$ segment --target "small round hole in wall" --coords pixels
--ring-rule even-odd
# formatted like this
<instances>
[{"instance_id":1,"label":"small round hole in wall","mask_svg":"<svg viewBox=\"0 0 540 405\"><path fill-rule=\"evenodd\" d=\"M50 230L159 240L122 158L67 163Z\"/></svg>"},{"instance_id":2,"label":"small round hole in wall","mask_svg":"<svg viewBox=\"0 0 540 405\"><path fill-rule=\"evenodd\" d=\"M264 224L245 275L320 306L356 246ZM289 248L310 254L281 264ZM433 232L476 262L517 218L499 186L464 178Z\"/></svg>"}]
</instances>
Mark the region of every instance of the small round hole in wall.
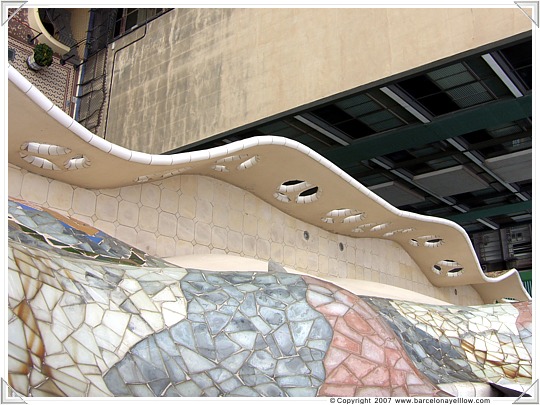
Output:
<instances>
[{"instance_id":1,"label":"small round hole in wall","mask_svg":"<svg viewBox=\"0 0 540 405\"><path fill-rule=\"evenodd\" d=\"M309 232L308 231L304 231L303 234L303 236L305 240L309 240L310 236Z\"/></svg>"},{"instance_id":2,"label":"small round hole in wall","mask_svg":"<svg viewBox=\"0 0 540 405\"><path fill-rule=\"evenodd\" d=\"M339 246L339 250L342 251L344 251L344 246L342 242L340 242L338 246Z\"/></svg>"}]
</instances>

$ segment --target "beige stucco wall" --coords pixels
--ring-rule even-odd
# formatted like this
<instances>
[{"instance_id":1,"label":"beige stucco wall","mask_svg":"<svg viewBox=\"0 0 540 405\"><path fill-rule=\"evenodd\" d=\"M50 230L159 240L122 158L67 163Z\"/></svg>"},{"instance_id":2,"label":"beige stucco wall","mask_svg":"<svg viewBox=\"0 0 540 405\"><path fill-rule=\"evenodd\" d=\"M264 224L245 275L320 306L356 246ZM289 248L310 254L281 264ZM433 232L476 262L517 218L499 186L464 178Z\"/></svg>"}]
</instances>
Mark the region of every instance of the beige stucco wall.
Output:
<instances>
[{"instance_id":1,"label":"beige stucco wall","mask_svg":"<svg viewBox=\"0 0 540 405\"><path fill-rule=\"evenodd\" d=\"M517 7L492 9L485 8L467 9L373 9L359 8L337 9L176 9L150 23L146 30L142 28L115 43L108 56L108 85L112 81L106 139L131 149L152 153L159 153L364 85L530 30L532 21ZM125 44L135 42L122 49Z\"/></svg>"},{"instance_id":2,"label":"beige stucco wall","mask_svg":"<svg viewBox=\"0 0 540 405\"><path fill-rule=\"evenodd\" d=\"M74 217L151 254L164 257L198 254L226 254L264 260L272 260L288 267L314 275L348 278L378 282L410 290L459 305L483 304L479 294L470 286L438 288L433 286L410 256L395 241L366 238L352 238L331 233L293 218L244 190L224 182L204 176L185 175L168 178L162 181L113 189L89 190L37 175L10 164L8 172L8 196L34 202L63 214ZM303 239L304 230L309 232L309 240ZM339 248L339 243L343 244L343 252Z\"/></svg>"}]
</instances>

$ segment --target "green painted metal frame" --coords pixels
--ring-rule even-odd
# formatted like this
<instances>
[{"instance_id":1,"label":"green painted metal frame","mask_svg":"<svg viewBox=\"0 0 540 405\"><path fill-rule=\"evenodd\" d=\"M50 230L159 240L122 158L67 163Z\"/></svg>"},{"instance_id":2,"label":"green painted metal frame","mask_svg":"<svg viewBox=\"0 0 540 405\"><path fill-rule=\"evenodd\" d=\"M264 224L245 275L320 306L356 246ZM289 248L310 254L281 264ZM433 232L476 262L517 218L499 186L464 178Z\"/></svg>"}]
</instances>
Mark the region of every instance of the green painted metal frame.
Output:
<instances>
[{"instance_id":1,"label":"green painted metal frame","mask_svg":"<svg viewBox=\"0 0 540 405\"><path fill-rule=\"evenodd\" d=\"M425 124L412 125L402 129L398 129L360 139L350 145L335 148L321 153L328 159L345 170L357 164L361 161L382 156L390 153L431 143L466 134L475 131L530 117L532 113L532 97L530 93L522 97L491 102L452 113L436 119L432 122Z\"/></svg>"}]
</instances>

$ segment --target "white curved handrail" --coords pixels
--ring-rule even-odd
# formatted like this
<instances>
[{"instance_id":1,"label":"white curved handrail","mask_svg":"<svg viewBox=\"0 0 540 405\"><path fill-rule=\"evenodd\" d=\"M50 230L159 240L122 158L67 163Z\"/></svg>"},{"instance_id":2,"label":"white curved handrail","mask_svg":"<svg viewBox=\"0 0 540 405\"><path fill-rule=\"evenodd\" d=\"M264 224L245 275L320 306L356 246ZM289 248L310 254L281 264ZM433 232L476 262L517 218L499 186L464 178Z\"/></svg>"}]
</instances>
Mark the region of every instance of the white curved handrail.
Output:
<instances>
[{"instance_id":1,"label":"white curved handrail","mask_svg":"<svg viewBox=\"0 0 540 405\"><path fill-rule=\"evenodd\" d=\"M58 124L68 130L74 137L43 131L32 139L20 139L22 130L12 134L10 121L9 156L13 163L46 176L84 187L91 180L93 188L117 187L185 172L211 176L249 190L261 198L287 213L313 225L334 232L356 237L379 237L396 241L412 256L433 284L441 286L488 284L495 285L503 281L506 286L509 279L518 286L512 290L518 300L531 300L524 288L515 269L498 278L489 278L483 274L472 244L465 230L453 221L399 210L368 189L337 166L316 152L293 140L274 136L256 137L205 150L168 155L158 155L129 150L93 134L57 107L13 67L9 65L8 72L9 81ZM65 170L64 163L56 164L61 170L47 171L22 159L11 151L28 141L45 143L49 146L57 143L73 152L79 150L79 155L84 155L92 165L79 165L79 170ZM320 220L330 209L314 212L313 205L327 203L338 196L342 200L351 201L353 205L370 205L376 213L366 220L371 223L374 216L382 219L366 231L354 233L351 229L329 227L345 225ZM304 203L300 209L293 199L283 193L281 201L274 196L277 186L290 179L279 178L286 172L280 169L287 164L307 176L317 173L322 176L314 179L328 178L325 189L318 191L316 196L296 200ZM424 235L431 235L432 229L447 236L442 247L419 250L410 244L409 234L381 225L388 223L400 223L400 229L412 228ZM466 272L458 277L436 277L431 269L440 259L456 259L460 263L465 264ZM230 170L215 171L216 163L233 161L241 151L243 160L257 163L243 166L245 170L234 170L236 177L230 177ZM273 167L275 174L270 180L274 184L270 186L263 184L253 184L253 178L246 177L253 169L267 177L272 175L268 167ZM46 156L54 164L56 156ZM352 207L333 206L328 208L357 208ZM305 181L316 186L316 180ZM357 194L353 198L349 195L351 190ZM80 175L84 169L87 174L86 178ZM444 252L450 257L440 257ZM379 235L378 231L384 232L384 236ZM104 172L108 175L100 179ZM32 123L19 123L27 126ZM436 254L427 250L441 252ZM287 200L291 203L281 203Z\"/></svg>"}]
</instances>

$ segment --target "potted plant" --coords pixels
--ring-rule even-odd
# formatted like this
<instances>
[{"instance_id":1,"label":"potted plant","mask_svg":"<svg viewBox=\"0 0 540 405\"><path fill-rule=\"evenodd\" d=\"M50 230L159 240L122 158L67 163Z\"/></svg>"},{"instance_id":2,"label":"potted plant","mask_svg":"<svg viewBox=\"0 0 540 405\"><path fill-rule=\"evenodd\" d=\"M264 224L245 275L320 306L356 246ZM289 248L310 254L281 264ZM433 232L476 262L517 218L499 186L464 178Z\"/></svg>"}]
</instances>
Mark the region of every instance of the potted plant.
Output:
<instances>
[{"instance_id":1,"label":"potted plant","mask_svg":"<svg viewBox=\"0 0 540 405\"><path fill-rule=\"evenodd\" d=\"M34 53L27 58L27 64L29 68L36 71L40 70L44 67L48 67L52 64L53 56L53 52L52 48L45 44L37 44L34 49Z\"/></svg>"}]
</instances>

